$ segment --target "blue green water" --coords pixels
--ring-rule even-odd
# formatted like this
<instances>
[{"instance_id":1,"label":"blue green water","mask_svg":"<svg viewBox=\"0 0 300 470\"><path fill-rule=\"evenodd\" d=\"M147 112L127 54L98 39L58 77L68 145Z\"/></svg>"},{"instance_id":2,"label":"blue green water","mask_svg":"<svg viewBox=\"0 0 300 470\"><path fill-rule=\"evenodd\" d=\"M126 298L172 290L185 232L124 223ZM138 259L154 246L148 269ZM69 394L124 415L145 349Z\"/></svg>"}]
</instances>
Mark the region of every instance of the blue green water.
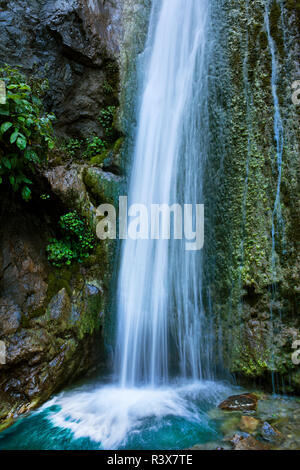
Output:
<instances>
[{"instance_id":1,"label":"blue green water","mask_svg":"<svg viewBox=\"0 0 300 470\"><path fill-rule=\"evenodd\" d=\"M232 388L226 385L207 382L200 382L181 385L177 383L167 388L155 389L144 388L138 389L123 389L110 385L87 385L61 393L37 410L25 417L21 418L0 434L0 450L88 450L111 449L164 450L185 449L201 443L217 440L220 436L217 423L209 417L209 411L232 392Z\"/></svg>"}]
</instances>

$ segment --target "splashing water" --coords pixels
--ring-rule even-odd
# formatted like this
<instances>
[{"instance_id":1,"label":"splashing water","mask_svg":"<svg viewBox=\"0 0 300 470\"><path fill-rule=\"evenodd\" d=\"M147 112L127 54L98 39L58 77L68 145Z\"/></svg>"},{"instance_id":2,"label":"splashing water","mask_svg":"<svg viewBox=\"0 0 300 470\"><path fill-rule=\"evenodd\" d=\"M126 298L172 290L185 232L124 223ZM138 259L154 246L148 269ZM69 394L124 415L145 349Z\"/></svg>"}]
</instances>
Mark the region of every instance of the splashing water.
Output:
<instances>
[{"instance_id":1,"label":"splashing water","mask_svg":"<svg viewBox=\"0 0 300 470\"><path fill-rule=\"evenodd\" d=\"M207 442L220 437L213 421L209 419L207 412L234 390L220 383L200 382L181 385L174 383L170 387L148 388L133 388L123 389L118 386L96 384L61 393L28 417L20 420L0 435L0 449L150 449L183 449L200 442Z\"/></svg>"}]
</instances>

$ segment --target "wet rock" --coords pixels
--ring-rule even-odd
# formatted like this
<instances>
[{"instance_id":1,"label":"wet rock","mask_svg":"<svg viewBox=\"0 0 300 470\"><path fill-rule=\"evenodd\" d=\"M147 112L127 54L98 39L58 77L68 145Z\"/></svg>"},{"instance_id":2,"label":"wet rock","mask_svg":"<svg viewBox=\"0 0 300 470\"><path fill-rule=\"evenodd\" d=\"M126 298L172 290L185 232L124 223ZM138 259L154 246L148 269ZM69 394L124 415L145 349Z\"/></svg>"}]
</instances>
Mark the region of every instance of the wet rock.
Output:
<instances>
[{"instance_id":1,"label":"wet rock","mask_svg":"<svg viewBox=\"0 0 300 470\"><path fill-rule=\"evenodd\" d=\"M236 431L238 428L240 420L240 416L239 413L227 414L229 413L225 413L224 412L225 416L222 416L221 421L220 429L222 433L226 436L232 436L232 433Z\"/></svg>"},{"instance_id":2,"label":"wet rock","mask_svg":"<svg viewBox=\"0 0 300 470\"><path fill-rule=\"evenodd\" d=\"M70 324L71 310L71 303L70 298L65 288L62 288L57 294L53 296L48 306L47 307L45 315L37 319L35 323L42 327L46 328L48 332L49 331L55 332L56 334L60 334L67 330L71 328Z\"/></svg>"},{"instance_id":3,"label":"wet rock","mask_svg":"<svg viewBox=\"0 0 300 470\"><path fill-rule=\"evenodd\" d=\"M73 165L69 167L64 166L63 164L52 169L50 169L45 172L45 176L48 180L51 186L52 191L70 208L73 207L77 209L78 206L85 204L87 196L86 194L86 190L81 178L82 168L78 165Z\"/></svg>"},{"instance_id":4,"label":"wet rock","mask_svg":"<svg viewBox=\"0 0 300 470\"><path fill-rule=\"evenodd\" d=\"M119 194L120 186L122 178L111 173L105 172L98 168L94 167L85 167L83 174L83 180L86 186L99 203L103 203L105 201L109 202L113 204L117 199Z\"/></svg>"},{"instance_id":5,"label":"wet rock","mask_svg":"<svg viewBox=\"0 0 300 470\"><path fill-rule=\"evenodd\" d=\"M275 427L271 426L268 422L264 422L263 427L262 425L261 433L264 439L269 442L279 442L283 440L285 438L284 437Z\"/></svg>"},{"instance_id":6,"label":"wet rock","mask_svg":"<svg viewBox=\"0 0 300 470\"><path fill-rule=\"evenodd\" d=\"M243 431L247 432L251 432L249 433L256 431L259 426L260 422L258 419L248 416L242 416L239 424L239 428Z\"/></svg>"},{"instance_id":7,"label":"wet rock","mask_svg":"<svg viewBox=\"0 0 300 470\"><path fill-rule=\"evenodd\" d=\"M13 301L3 298L5 299L0 299L0 338L5 336L16 332L20 326L21 318L21 312L19 307L13 303Z\"/></svg>"},{"instance_id":8,"label":"wet rock","mask_svg":"<svg viewBox=\"0 0 300 470\"><path fill-rule=\"evenodd\" d=\"M196 450L202 451L206 451L225 450L231 450L231 447L229 443L223 442L222 443L218 442L211 442L203 444L198 444L187 450L189 450L198 451Z\"/></svg>"},{"instance_id":9,"label":"wet rock","mask_svg":"<svg viewBox=\"0 0 300 470\"><path fill-rule=\"evenodd\" d=\"M256 410L257 406L258 399L255 395L250 393L246 393L246 394L239 395L235 395L228 398L219 405L219 408L226 411L247 411Z\"/></svg>"},{"instance_id":10,"label":"wet rock","mask_svg":"<svg viewBox=\"0 0 300 470\"><path fill-rule=\"evenodd\" d=\"M6 364L0 364L0 424L24 411L24 405L29 403L31 408L48 399L50 395L67 382L88 371L97 364L101 363L100 351L101 345L101 329L107 298L103 280L105 272L104 268L100 269L97 253L92 264L73 265L69 268L55 269L48 263L45 249L54 228L52 213L46 214L39 212L40 208L34 201L25 205L19 200L12 201L4 194L0 214L1 219L0 244L0 339L6 342ZM56 176L66 175L64 180L52 185L60 187L62 197L70 194L78 204L76 208L80 211L89 206L89 198L84 185L80 186L80 178L76 172L60 169ZM101 248L102 260L105 260L105 248ZM63 200L64 211L67 206L67 198ZM51 191L51 202L57 200ZM81 187L85 191L80 194Z\"/></svg>"},{"instance_id":11,"label":"wet rock","mask_svg":"<svg viewBox=\"0 0 300 470\"><path fill-rule=\"evenodd\" d=\"M234 445L240 441L241 439L245 439L249 437L250 437L250 435L249 433L241 432L236 432L232 437L232 435L224 437L223 441L225 442L229 442Z\"/></svg>"}]
</instances>

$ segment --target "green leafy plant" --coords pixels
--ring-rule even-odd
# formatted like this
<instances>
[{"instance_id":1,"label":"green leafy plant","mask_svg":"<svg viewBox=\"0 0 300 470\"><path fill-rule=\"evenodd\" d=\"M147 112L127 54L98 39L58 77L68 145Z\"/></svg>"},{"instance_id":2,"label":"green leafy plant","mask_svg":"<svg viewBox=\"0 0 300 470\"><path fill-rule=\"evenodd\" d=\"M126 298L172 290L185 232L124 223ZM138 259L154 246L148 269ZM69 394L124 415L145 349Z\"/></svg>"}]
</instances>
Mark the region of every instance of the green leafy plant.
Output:
<instances>
[{"instance_id":1,"label":"green leafy plant","mask_svg":"<svg viewBox=\"0 0 300 470\"><path fill-rule=\"evenodd\" d=\"M48 259L54 266L59 267L66 265L70 265L75 258L75 254L73 251L64 240L50 239L47 247Z\"/></svg>"},{"instance_id":2,"label":"green leafy plant","mask_svg":"<svg viewBox=\"0 0 300 470\"><path fill-rule=\"evenodd\" d=\"M103 85L102 86L102 92L106 95L108 95L113 94L114 90L113 86L107 81L104 81Z\"/></svg>"},{"instance_id":3,"label":"green leafy plant","mask_svg":"<svg viewBox=\"0 0 300 470\"><path fill-rule=\"evenodd\" d=\"M66 265L71 265L72 261L82 262L86 258L89 256L95 245L95 237L91 230L87 226L83 219L74 211L61 216L59 223L63 236L61 240L51 239L46 249L48 255L48 259L54 266L59 267Z\"/></svg>"},{"instance_id":4,"label":"green leafy plant","mask_svg":"<svg viewBox=\"0 0 300 470\"><path fill-rule=\"evenodd\" d=\"M86 149L83 153L83 157L90 158L106 150L107 146L106 142L100 138L96 136L89 138L86 139L87 144L86 145Z\"/></svg>"},{"instance_id":5,"label":"green leafy plant","mask_svg":"<svg viewBox=\"0 0 300 470\"><path fill-rule=\"evenodd\" d=\"M29 186L33 183L27 174L34 173L36 165L46 158L47 150L54 147L52 120L56 118L51 114L44 113L41 99L33 93L32 87L28 82L25 76L17 69L7 66L0 68L0 80L4 81L6 85L6 100L5 104L0 104L0 185L4 179L9 182L15 192L20 190L24 200L29 200L31 196L31 190ZM42 87L38 87L39 95Z\"/></svg>"},{"instance_id":6,"label":"green leafy plant","mask_svg":"<svg viewBox=\"0 0 300 470\"><path fill-rule=\"evenodd\" d=\"M105 135L106 138L110 140L113 138L114 134L113 124L116 107L114 106L109 106L101 110L98 120L103 128Z\"/></svg>"},{"instance_id":7,"label":"green leafy plant","mask_svg":"<svg viewBox=\"0 0 300 470\"><path fill-rule=\"evenodd\" d=\"M75 156L77 152L81 150L83 144L83 140L77 139L70 139L69 142L68 140L64 146L64 147L70 157L71 157Z\"/></svg>"}]
</instances>

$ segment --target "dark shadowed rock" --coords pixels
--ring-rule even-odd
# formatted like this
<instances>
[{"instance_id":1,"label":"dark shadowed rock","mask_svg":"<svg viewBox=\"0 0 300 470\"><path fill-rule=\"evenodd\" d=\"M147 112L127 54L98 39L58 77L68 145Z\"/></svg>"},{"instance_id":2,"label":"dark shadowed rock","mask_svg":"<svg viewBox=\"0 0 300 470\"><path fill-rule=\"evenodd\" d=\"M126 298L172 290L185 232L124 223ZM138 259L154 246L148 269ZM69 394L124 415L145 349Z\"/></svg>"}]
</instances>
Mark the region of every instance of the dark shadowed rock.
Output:
<instances>
[{"instance_id":1,"label":"dark shadowed rock","mask_svg":"<svg viewBox=\"0 0 300 470\"><path fill-rule=\"evenodd\" d=\"M107 78L107 65L109 61L116 62L119 52L119 46L122 29L121 15L123 1L109 0L74 0L62 1L48 0L40 1L18 0L9 0L0 4L1 16L0 43L0 64L20 65L26 72L47 78L50 86L47 96L48 108L54 111L58 118L56 125L57 131L61 134L71 136L84 136L90 133L101 133L96 118L105 101L103 86Z\"/></svg>"}]
</instances>

